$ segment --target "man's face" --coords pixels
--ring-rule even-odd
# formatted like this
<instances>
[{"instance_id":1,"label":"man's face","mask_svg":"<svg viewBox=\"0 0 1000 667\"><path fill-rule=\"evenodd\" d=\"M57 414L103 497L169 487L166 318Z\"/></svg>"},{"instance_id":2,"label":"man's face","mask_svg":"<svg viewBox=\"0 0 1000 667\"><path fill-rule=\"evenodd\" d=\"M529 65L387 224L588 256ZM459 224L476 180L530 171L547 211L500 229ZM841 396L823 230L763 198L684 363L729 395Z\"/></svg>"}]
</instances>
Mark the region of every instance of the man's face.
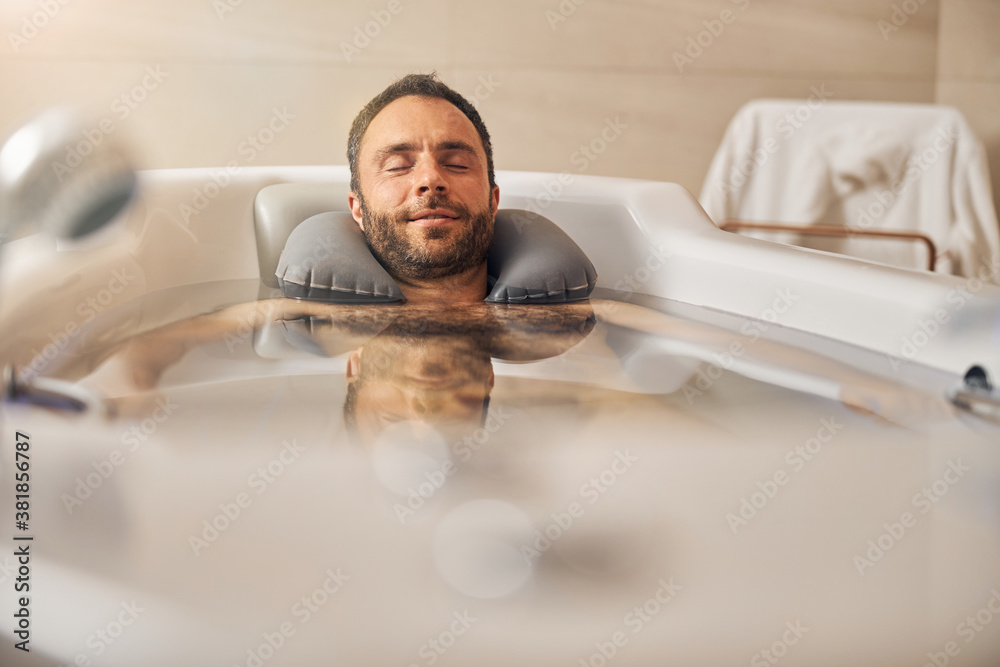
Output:
<instances>
[{"instance_id":1,"label":"man's face","mask_svg":"<svg viewBox=\"0 0 1000 667\"><path fill-rule=\"evenodd\" d=\"M432 279L461 274L484 264L493 234L493 222L499 199L499 188L489 186L486 153L471 121L456 107L443 99L407 96L390 103L372 120L361 142L357 166L361 193L351 192L349 201L355 219L363 229L375 255L394 277L407 281Z\"/></svg>"},{"instance_id":2,"label":"man's face","mask_svg":"<svg viewBox=\"0 0 1000 667\"><path fill-rule=\"evenodd\" d=\"M412 421L430 424L443 432L462 431L480 426L484 402L494 385L494 375L489 354L483 350L474 336L399 337L381 334L350 354L347 370L347 381L355 385L356 396L355 415L358 432L364 442L373 442L386 427L400 421Z\"/></svg>"}]
</instances>

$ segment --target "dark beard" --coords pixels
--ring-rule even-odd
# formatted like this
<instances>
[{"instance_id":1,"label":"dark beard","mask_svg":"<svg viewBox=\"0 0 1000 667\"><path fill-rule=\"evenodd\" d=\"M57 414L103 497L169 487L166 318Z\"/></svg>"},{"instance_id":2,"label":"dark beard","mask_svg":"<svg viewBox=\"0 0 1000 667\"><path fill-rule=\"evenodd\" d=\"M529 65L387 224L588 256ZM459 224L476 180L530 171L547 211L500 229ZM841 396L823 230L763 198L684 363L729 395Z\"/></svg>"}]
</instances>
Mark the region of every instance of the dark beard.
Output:
<instances>
[{"instance_id":1,"label":"dark beard","mask_svg":"<svg viewBox=\"0 0 1000 667\"><path fill-rule=\"evenodd\" d=\"M363 197L359 197L367 242L374 256L393 277L402 281L436 279L464 273L485 263L493 238L494 216L489 206L473 215L466 206L451 201L445 196L433 196L416 207L404 209L393 215L370 211ZM445 208L455 212L459 218L456 228L431 227L425 230L424 239L431 242L452 235L452 241L445 247L431 250L410 240L403 232L410 217L419 211L434 208Z\"/></svg>"}]
</instances>

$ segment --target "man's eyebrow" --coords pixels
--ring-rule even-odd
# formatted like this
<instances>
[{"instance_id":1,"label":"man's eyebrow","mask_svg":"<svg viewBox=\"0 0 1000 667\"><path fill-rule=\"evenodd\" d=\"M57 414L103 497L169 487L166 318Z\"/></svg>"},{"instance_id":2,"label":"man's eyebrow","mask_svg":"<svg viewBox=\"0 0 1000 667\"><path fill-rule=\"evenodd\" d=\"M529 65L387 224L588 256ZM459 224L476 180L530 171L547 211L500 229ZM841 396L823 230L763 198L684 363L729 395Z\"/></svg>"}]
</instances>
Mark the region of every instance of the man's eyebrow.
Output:
<instances>
[{"instance_id":1,"label":"man's eyebrow","mask_svg":"<svg viewBox=\"0 0 1000 667\"><path fill-rule=\"evenodd\" d=\"M376 161L380 161L392 155L401 153L412 152L418 149L415 144L404 142L381 148L377 150L374 157Z\"/></svg>"},{"instance_id":2,"label":"man's eyebrow","mask_svg":"<svg viewBox=\"0 0 1000 667\"><path fill-rule=\"evenodd\" d=\"M475 155L477 152L475 148L467 142L459 140L453 140L451 141L444 141L437 145L436 150L441 151L454 151L456 150L470 153Z\"/></svg>"},{"instance_id":3,"label":"man's eyebrow","mask_svg":"<svg viewBox=\"0 0 1000 667\"><path fill-rule=\"evenodd\" d=\"M377 150L374 157L376 162L381 161L392 155L417 151L419 148L416 144L407 142L397 143ZM434 147L434 151L460 151L469 153L473 155L478 155L476 149L470 144L461 140L450 140L441 142Z\"/></svg>"}]
</instances>

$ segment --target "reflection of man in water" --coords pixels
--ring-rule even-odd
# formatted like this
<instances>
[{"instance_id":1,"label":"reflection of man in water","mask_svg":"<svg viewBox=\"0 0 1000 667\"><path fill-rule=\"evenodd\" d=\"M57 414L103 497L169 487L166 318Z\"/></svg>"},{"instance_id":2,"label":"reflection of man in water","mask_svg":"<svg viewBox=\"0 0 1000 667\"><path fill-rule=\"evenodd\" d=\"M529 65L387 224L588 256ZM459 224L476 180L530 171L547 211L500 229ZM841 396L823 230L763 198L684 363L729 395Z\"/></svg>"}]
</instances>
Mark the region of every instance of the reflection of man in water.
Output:
<instances>
[{"instance_id":1,"label":"reflection of man in water","mask_svg":"<svg viewBox=\"0 0 1000 667\"><path fill-rule=\"evenodd\" d=\"M369 443L382 429L395 422L408 421L480 423L485 418L494 381L494 374L485 338L475 332L462 336L463 331L425 333L421 336L408 335L405 327L389 327L397 330L384 332L350 354L346 373L348 385L343 411L347 428Z\"/></svg>"},{"instance_id":2,"label":"reflection of man in water","mask_svg":"<svg viewBox=\"0 0 1000 667\"><path fill-rule=\"evenodd\" d=\"M521 361L536 360L561 354L586 338L597 321L590 305L585 303L524 307L482 304L444 311L436 307L387 308L376 305L343 309L334 317L285 322L286 338L294 344L321 354L339 352L346 337L371 337L349 354L346 373L348 385L343 411L348 431L369 443L384 429L399 421L419 421L443 431L454 432L481 426L486 418L494 377L492 358ZM398 314L387 324L385 315L395 310Z\"/></svg>"},{"instance_id":3,"label":"reflection of man in water","mask_svg":"<svg viewBox=\"0 0 1000 667\"><path fill-rule=\"evenodd\" d=\"M469 303L483 300L487 293L487 254L493 238L494 217L499 203L499 187L495 184L491 142L488 132L476 109L467 100L431 75L408 75L392 84L363 107L351 126L347 153L351 174L350 210L367 238L373 254L397 283L409 302Z\"/></svg>"}]
</instances>

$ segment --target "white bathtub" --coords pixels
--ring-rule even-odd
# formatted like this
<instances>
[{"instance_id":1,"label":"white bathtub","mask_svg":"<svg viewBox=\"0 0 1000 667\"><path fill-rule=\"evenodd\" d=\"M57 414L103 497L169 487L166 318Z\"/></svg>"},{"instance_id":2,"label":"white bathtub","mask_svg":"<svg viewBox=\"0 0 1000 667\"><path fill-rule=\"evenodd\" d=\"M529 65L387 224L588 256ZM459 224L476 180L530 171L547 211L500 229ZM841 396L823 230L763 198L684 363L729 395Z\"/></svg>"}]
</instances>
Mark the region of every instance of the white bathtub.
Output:
<instances>
[{"instance_id":1,"label":"white bathtub","mask_svg":"<svg viewBox=\"0 0 1000 667\"><path fill-rule=\"evenodd\" d=\"M29 435L31 471L31 657L15 650L13 575L0 580L0 663L120 665L526 664L617 665L919 665L943 655L962 665L994 665L1000 654L1000 428L954 407L943 398L973 363L997 373L1000 291L992 285L904 270L739 237L717 230L686 191L673 184L500 171L501 207L536 209L561 225L590 256L600 275L594 301L598 324L582 343L538 363L493 362L496 379L487 420L469 441L446 443L450 466L415 478L432 486L425 499L391 490L381 450L348 444L342 418L346 354L324 358L287 344L272 326L196 348L167 370L145 399L147 412L119 419L57 415L38 408L7 406L3 413L3 520L13 527L15 430ZM5 247L0 297L0 359L17 362L25 377L62 378L122 398L94 351L143 331L272 293L259 282L252 202L262 186L283 182L326 182L343 189L347 168L245 168L225 179L218 169L144 172L144 192L132 211L103 234L74 247L31 236ZM886 418L861 414L841 403L841 376L873 377ZM615 325L615 318L644 310L634 325Z\"/></svg>"}]
</instances>

